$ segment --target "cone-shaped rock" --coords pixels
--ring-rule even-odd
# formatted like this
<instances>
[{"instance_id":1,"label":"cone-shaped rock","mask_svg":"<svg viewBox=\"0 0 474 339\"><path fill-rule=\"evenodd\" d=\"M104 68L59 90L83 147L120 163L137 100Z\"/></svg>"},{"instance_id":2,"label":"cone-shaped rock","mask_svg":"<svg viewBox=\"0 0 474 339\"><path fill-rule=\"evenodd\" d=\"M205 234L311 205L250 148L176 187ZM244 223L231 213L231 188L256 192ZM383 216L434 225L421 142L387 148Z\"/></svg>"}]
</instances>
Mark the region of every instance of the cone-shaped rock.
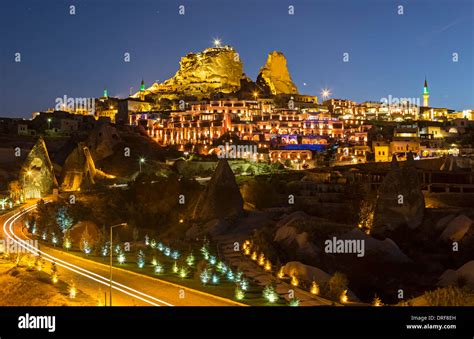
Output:
<instances>
[{"instance_id":1,"label":"cone-shaped rock","mask_svg":"<svg viewBox=\"0 0 474 339\"><path fill-rule=\"evenodd\" d=\"M94 184L96 178L111 177L113 176L108 175L97 169L88 148L84 143L80 142L76 148L71 152L67 158L63 167L61 178L62 178L61 188L65 191L75 191L81 188L87 188Z\"/></svg>"},{"instance_id":2,"label":"cone-shaped rock","mask_svg":"<svg viewBox=\"0 0 474 339\"><path fill-rule=\"evenodd\" d=\"M285 94L298 94L297 88L293 82L287 67L287 61L285 57L281 52L274 51L269 54L266 63L261 69L256 82L263 88L268 90L272 95Z\"/></svg>"},{"instance_id":3,"label":"cone-shaped rock","mask_svg":"<svg viewBox=\"0 0 474 339\"><path fill-rule=\"evenodd\" d=\"M57 187L57 181L54 172L53 166L50 160L49 155L44 140L40 137L37 142L30 151L20 171L20 182L23 192L24 197L27 199L36 198L40 198L52 193L52 189Z\"/></svg>"},{"instance_id":4,"label":"cone-shaped rock","mask_svg":"<svg viewBox=\"0 0 474 339\"><path fill-rule=\"evenodd\" d=\"M233 173L226 159L220 159L215 171L208 185L199 198L195 208L193 217L204 221L214 219L226 218L240 214L243 210L243 199Z\"/></svg>"},{"instance_id":5,"label":"cone-shaped rock","mask_svg":"<svg viewBox=\"0 0 474 339\"><path fill-rule=\"evenodd\" d=\"M62 172L62 181L61 188L65 191L76 191L82 187L86 187L94 184L95 166L90 156L88 148L83 143L79 143L77 147L70 153L65 162Z\"/></svg>"}]
</instances>

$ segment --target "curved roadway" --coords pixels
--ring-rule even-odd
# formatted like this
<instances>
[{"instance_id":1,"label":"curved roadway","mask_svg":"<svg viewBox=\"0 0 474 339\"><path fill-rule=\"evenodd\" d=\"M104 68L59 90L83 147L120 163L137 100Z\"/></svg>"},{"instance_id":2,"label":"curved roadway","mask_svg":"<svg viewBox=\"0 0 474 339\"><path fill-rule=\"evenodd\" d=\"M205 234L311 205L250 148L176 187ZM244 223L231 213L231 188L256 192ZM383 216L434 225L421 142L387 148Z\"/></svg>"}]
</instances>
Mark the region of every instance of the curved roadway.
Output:
<instances>
[{"instance_id":1,"label":"curved roadway","mask_svg":"<svg viewBox=\"0 0 474 339\"><path fill-rule=\"evenodd\" d=\"M109 278L110 266L89 260L49 247L36 248L27 242L28 238L23 232L23 216L36 208L36 203L30 203L16 213L8 213L0 217L0 225L3 225L3 236L10 239L29 252L35 255L41 254L46 261L56 263L60 280L67 282L73 281L79 290L96 299L99 305L99 298L103 304L105 299L109 300L108 294L110 282ZM112 284L113 290L113 306L242 306L242 304L223 298L167 282L162 280L114 267Z\"/></svg>"}]
</instances>

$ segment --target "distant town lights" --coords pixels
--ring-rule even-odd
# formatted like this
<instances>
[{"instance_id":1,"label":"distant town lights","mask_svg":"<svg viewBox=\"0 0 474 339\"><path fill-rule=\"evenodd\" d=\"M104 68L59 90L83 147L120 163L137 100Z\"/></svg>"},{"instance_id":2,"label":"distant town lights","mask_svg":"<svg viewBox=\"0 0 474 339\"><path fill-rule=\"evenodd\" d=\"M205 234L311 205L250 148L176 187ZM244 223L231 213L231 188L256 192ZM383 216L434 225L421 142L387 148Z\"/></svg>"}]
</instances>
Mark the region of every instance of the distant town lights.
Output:
<instances>
[{"instance_id":1,"label":"distant town lights","mask_svg":"<svg viewBox=\"0 0 474 339\"><path fill-rule=\"evenodd\" d=\"M221 40L219 38L215 38L213 42L214 43L214 47L218 48L221 47Z\"/></svg>"}]
</instances>

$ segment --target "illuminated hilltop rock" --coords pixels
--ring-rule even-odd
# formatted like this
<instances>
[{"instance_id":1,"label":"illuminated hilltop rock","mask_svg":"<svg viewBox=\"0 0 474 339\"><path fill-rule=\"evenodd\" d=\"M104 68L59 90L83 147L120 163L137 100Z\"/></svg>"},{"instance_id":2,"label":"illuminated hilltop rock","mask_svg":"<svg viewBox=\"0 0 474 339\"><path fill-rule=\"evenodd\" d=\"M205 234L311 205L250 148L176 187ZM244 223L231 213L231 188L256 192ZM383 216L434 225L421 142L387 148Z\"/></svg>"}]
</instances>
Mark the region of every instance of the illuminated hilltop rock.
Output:
<instances>
[{"instance_id":1,"label":"illuminated hilltop rock","mask_svg":"<svg viewBox=\"0 0 474 339\"><path fill-rule=\"evenodd\" d=\"M261 69L257 79L257 84L269 90L271 94L275 95L282 94L297 94L298 92L297 88L293 82L287 67L287 61L285 57L281 52L274 51L269 54L266 63Z\"/></svg>"},{"instance_id":2,"label":"illuminated hilltop rock","mask_svg":"<svg viewBox=\"0 0 474 339\"><path fill-rule=\"evenodd\" d=\"M57 187L57 181L54 172L53 166L50 160L49 155L44 140L40 137L29 153L20 171L19 181L23 191L23 194L26 199L35 198L40 198L52 193L52 189Z\"/></svg>"},{"instance_id":3,"label":"illuminated hilltop rock","mask_svg":"<svg viewBox=\"0 0 474 339\"><path fill-rule=\"evenodd\" d=\"M240 88L240 81L243 76L243 65L236 51L230 45L225 47L209 48L199 53L190 53L183 57L180 62L180 68L174 76L160 84L155 84L146 90L152 93L157 92L172 92L201 97L215 92L228 93L237 92Z\"/></svg>"},{"instance_id":4,"label":"illuminated hilltop rock","mask_svg":"<svg viewBox=\"0 0 474 339\"><path fill-rule=\"evenodd\" d=\"M97 179L108 178L113 178L113 176L107 174L97 169L96 168L88 148L81 142L70 154L67 158L63 167L62 174L62 180L61 189L64 191L76 191L82 188L89 187L95 183Z\"/></svg>"},{"instance_id":5,"label":"illuminated hilltop rock","mask_svg":"<svg viewBox=\"0 0 474 339\"><path fill-rule=\"evenodd\" d=\"M230 94L245 94L251 98L253 90L263 91L265 95L286 94L297 94L298 90L292 81L288 70L285 56L280 52L273 52L269 54L266 64L260 71L256 82L252 81L243 71L243 64L237 52L230 46L209 48L199 53L189 53L181 59L179 69L173 77L161 83L154 83L148 88L143 87L140 92L135 93L132 97L141 98L148 96L156 96L173 100L188 96L192 96L200 98L209 98L215 93Z\"/></svg>"}]
</instances>

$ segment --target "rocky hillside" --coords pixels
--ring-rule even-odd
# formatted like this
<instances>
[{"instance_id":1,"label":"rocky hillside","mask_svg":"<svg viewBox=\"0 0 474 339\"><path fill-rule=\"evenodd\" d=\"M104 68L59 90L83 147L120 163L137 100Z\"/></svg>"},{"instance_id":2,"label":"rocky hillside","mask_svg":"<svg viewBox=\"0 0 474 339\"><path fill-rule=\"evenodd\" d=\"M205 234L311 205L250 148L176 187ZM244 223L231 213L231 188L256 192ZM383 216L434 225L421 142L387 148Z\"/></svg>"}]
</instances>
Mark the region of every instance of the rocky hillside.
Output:
<instances>
[{"instance_id":1,"label":"rocky hillside","mask_svg":"<svg viewBox=\"0 0 474 339\"><path fill-rule=\"evenodd\" d=\"M255 89L265 96L283 94L297 94L298 90L292 80L287 67L287 61L282 52L275 51L270 53L265 64L261 69L256 82L252 81L243 71L243 64L234 48L230 46L208 48L198 53L190 53L181 58L179 69L173 77L159 84L155 83L144 91L144 95L154 97L172 99L172 100L187 96L201 98L210 98L216 94L232 94L239 96L245 93L251 98ZM138 97L140 93L136 93L133 97Z\"/></svg>"}]
</instances>

